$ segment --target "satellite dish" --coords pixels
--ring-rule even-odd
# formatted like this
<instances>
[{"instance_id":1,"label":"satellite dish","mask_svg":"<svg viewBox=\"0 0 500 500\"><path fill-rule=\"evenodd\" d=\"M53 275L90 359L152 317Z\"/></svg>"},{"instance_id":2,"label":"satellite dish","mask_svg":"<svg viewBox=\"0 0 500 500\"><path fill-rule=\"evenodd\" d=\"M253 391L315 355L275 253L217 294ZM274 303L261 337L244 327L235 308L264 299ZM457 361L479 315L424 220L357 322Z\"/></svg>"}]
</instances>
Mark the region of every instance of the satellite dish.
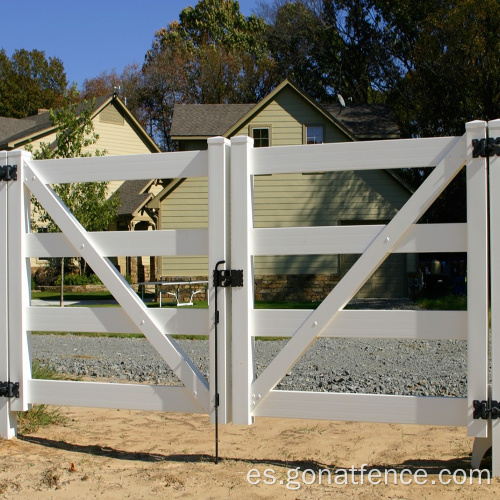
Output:
<instances>
[{"instance_id":1,"label":"satellite dish","mask_svg":"<svg viewBox=\"0 0 500 500\"><path fill-rule=\"evenodd\" d=\"M344 108L346 106L345 101L341 94L338 94L337 97L341 107Z\"/></svg>"}]
</instances>

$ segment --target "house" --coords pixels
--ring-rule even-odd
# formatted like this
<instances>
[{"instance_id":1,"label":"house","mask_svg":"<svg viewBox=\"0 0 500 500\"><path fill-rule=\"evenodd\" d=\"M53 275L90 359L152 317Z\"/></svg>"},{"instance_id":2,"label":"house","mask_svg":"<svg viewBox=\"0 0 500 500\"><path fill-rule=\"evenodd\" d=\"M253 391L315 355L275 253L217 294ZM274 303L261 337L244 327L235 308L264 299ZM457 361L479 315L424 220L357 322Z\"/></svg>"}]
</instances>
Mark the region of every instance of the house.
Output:
<instances>
[{"instance_id":1,"label":"house","mask_svg":"<svg viewBox=\"0 0 500 500\"><path fill-rule=\"evenodd\" d=\"M178 141L180 150L206 149L208 137L246 135L254 138L254 147L264 147L380 139L399 139L399 131L392 113L386 105L335 105L321 106L289 81L285 81L258 104L175 105L171 131L173 140ZM254 184L254 227L348 225L385 223L392 218L411 195L411 191L399 178L389 171L349 172L256 176ZM314 255L289 257L279 256L259 257L255 259L256 299L311 300L322 299L354 263L358 256L348 255L324 256ZM202 228L207 226L207 179L182 179L166 186L148 205L159 213L158 225L160 229ZM360 297L401 297L407 295L407 276L416 270L416 257L392 254L359 292ZM201 278L207 276L207 259L203 257L166 257L160 259L158 274L166 278L178 279L187 276Z\"/></svg>"},{"instance_id":2,"label":"house","mask_svg":"<svg viewBox=\"0 0 500 500\"><path fill-rule=\"evenodd\" d=\"M116 94L96 98L92 121L94 126L94 130L99 137L98 142L84 149L92 153L97 149L106 151L106 155L122 155L156 153L161 152L159 148ZM53 143L56 138L56 129L51 123L49 109L40 109L36 115L20 119L0 117L0 151L7 151L15 149L23 149L30 143L34 150L39 149L41 143ZM121 181L113 181L108 188L111 194L121 185Z\"/></svg>"},{"instance_id":3,"label":"house","mask_svg":"<svg viewBox=\"0 0 500 500\"><path fill-rule=\"evenodd\" d=\"M95 131L99 137L97 143L85 149L93 153L97 149L106 151L106 155L123 155L157 153L161 151L152 139L116 94L96 98L92 120ZM153 198L163 188L157 179L145 181L111 181L107 189L110 195L119 189L120 204L116 224L109 229L128 230L156 229L156 222L144 208L146 202ZM49 110L41 109L36 115L21 119L0 117L0 150L24 149L29 143L36 151L42 142L52 144L56 139L56 129L51 123ZM149 276L151 270L155 276L156 271L154 265L149 271L146 265L142 265L143 257L131 258L117 257L115 263L123 274L130 274L135 278L134 271L143 266L143 275ZM35 261L32 267L38 267L42 263Z\"/></svg>"}]
</instances>

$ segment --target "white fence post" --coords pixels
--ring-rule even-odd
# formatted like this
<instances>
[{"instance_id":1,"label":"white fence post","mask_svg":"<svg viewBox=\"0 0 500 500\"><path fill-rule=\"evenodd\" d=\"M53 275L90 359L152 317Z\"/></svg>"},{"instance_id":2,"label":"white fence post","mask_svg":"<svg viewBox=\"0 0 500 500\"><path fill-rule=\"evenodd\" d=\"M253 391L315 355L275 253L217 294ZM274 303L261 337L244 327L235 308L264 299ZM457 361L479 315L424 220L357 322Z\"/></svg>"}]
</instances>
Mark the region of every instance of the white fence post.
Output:
<instances>
[{"instance_id":1,"label":"white fence post","mask_svg":"<svg viewBox=\"0 0 500 500\"><path fill-rule=\"evenodd\" d=\"M24 151L12 151L8 156L10 164L17 165L17 181L10 182L8 188L8 207L7 211L8 225L8 294L9 298L8 306L10 381L20 383L20 398L12 399L12 409L18 411L28 411L28 383L31 378L31 362L29 348L29 333L26 329L26 312L30 302L31 274L30 259L26 257L25 246L26 235L30 230L30 194L24 183L24 162L31 159L31 154Z\"/></svg>"},{"instance_id":2,"label":"white fence post","mask_svg":"<svg viewBox=\"0 0 500 500\"><path fill-rule=\"evenodd\" d=\"M473 121L466 124L467 170L467 222L468 236L467 275L468 339L468 435L477 438L486 438L488 434L488 420L473 419L473 400L486 400L488 396L488 265L487 204L487 177L486 158L480 157L474 159L472 141L486 138L487 122L479 121Z\"/></svg>"},{"instance_id":3,"label":"white fence post","mask_svg":"<svg viewBox=\"0 0 500 500\"><path fill-rule=\"evenodd\" d=\"M0 181L0 289L0 382L10 382L9 359L8 298L8 251L7 242L8 230L7 226L8 190L8 183L4 181ZM0 436L8 439L12 437L16 434L16 413L11 410L11 401L7 398L0 398ZM0 152L0 168L10 163L6 152Z\"/></svg>"},{"instance_id":4,"label":"white fence post","mask_svg":"<svg viewBox=\"0 0 500 500\"><path fill-rule=\"evenodd\" d=\"M210 323L209 332L210 344L209 348L210 372L210 421L215 422L215 361L217 357L217 374L219 402L218 411L218 423L229 423L231 419L231 386L230 317L230 290L226 288L219 288L217 297L218 319L217 331L218 349L215 353L215 290L213 284L213 272L218 262L222 261L229 262L230 258L229 226L230 222L229 211L230 200L229 195L229 177L230 141L222 137L208 138L208 199L209 267L208 271L209 289L209 313ZM221 265L220 270L226 267Z\"/></svg>"},{"instance_id":5,"label":"white fence post","mask_svg":"<svg viewBox=\"0 0 500 500\"><path fill-rule=\"evenodd\" d=\"M231 139L231 264L231 269L242 269L244 274L242 288L232 288L232 370L233 392L233 424L250 425L253 421L251 414L252 407L255 403L255 399L251 393L251 384L253 380L253 349L254 341L251 321L254 304L254 288L253 261L251 237L251 230L253 226L253 178L252 171L253 139L242 136Z\"/></svg>"},{"instance_id":6,"label":"white fence post","mask_svg":"<svg viewBox=\"0 0 500 500\"><path fill-rule=\"evenodd\" d=\"M493 400L500 400L500 158L493 155L490 159L489 169L490 231L490 275L491 309L491 350L490 354L491 370L491 396ZM500 477L500 419L491 420L492 466L492 477ZM500 137L500 119L488 122L488 136L495 139Z\"/></svg>"}]
</instances>

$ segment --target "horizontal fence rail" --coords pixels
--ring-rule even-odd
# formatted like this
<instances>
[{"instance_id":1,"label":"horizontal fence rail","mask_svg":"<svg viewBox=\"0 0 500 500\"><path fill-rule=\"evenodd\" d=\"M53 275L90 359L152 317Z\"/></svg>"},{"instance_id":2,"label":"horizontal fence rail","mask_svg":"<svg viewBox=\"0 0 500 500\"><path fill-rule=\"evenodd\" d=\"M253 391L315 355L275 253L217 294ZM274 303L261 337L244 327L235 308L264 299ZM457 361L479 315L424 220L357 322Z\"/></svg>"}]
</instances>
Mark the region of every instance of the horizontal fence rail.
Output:
<instances>
[{"instance_id":1,"label":"horizontal fence rail","mask_svg":"<svg viewBox=\"0 0 500 500\"><path fill-rule=\"evenodd\" d=\"M436 166L442 159L444 155L460 141L461 137L414 139L321 144L304 146L282 146L274 148L256 148L253 152L253 161L250 170L251 175L264 175L286 173L302 173L356 170L354 171L367 170L432 167Z\"/></svg>"},{"instance_id":2,"label":"horizontal fence rail","mask_svg":"<svg viewBox=\"0 0 500 500\"><path fill-rule=\"evenodd\" d=\"M100 408L139 410L183 412L192 413L207 413L205 409L196 401L185 387L94 382L38 380L29 380L29 403L38 404L67 405Z\"/></svg>"},{"instance_id":3,"label":"horizontal fence rail","mask_svg":"<svg viewBox=\"0 0 500 500\"><path fill-rule=\"evenodd\" d=\"M81 332L106 333L143 333L122 308L116 307L109 308L93 307L67 307L63 308L47 307L27 307L27 327L30 331ZM176 334L189 335L208 335L208 310L198 309L173 309L164 308L160 309L149 309L148 314L166 335Z\"/></svg>"},{"instance_id":4,"label":"horizontal fence rail","mask_svg":"<svg viewBox=\"0 0 500 500\"><path fill-rule=\"evenodd\" d=\"M338 226L275 228L255 228L251 230L253 255L288 255L355 254L363 253L380 232L386 229L385 225ZM411 226L408 232L398 243L391 253L467 252L467 224L419 224Z\"/></svg>"},{"instance_id":5,"label":"horizontal fence rail","mask_svg":"<svg viewBox=\"0 0 500 500\"><path fill-rule=\"evenodd\" d=\"M208 173L208 151L196 151L195 152L169 153L162 153L142 155L118 156L109 156L48 160L31 160L30 164L43 176L43 181L50 184L123 180L162 179L196 177L206 177Z\"/></svg>"},{"instance_id":6,"label":"horizontal fence rail","mask_svg":"<svg viewBox=\"0 0 500 500\"><path fill-rule=\"evenodd\" d=\"M194 229L191 230L124 231L88 232L88 237L99 250L103 256L135 256L139 255L162 256L202 256L208 254L208 231L204 229ZM56 257L79 257L80 253L63 233L30 233L25 236L26 256L43 258Z\"/></svg>"},{"instance_id":7,"label":"horizontal fence rail","mask_svg":"<svg viewBox=\"0 0 500 500\"><path fill-rule=\"evenodd\" d=\"M446 339L467 340L467 311L428 311L384 310L341 310L334 322L326 327L317 338L370 338L393 339L418 339L422 340L439 339ZM253 336L274 337L291 337L294 333L312 314L313 310L270 310L254 309L252 312Z\"/></svg>"},{"instance_id":8,"label":"horizontal fence rail","mask_svg":"<svg viewBox=\"0 0 500 500\"><path fill-rule=\"evenodd\" d=\"M353 394L288 391L272 390L267 397L252 414L256 416L291 418L307 418L333 420L428 425L467 426L467 398L382 395L376 394Z\"/></svg>"}]
</instances>

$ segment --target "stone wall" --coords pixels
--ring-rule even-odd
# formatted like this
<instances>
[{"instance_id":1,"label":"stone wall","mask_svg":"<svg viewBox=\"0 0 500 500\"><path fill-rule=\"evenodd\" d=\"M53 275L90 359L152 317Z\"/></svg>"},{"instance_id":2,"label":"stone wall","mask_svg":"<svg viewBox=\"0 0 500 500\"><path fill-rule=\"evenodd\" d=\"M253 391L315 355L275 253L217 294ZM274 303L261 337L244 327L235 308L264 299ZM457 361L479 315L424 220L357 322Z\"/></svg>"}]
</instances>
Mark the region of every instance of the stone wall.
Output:
<instances>
[{"instance_id":1,"label":"stone wall","mask_svg":"<svg viewBox=\"0 0 500 500\"><path fill-rule=\"evenodd\" d=\"M313 274L309 275L263 275L255 277L255 301L272 301L276 302L293 301L321 301L326 297L340 280L339 276L335 274L324 274L318 275ZM197 290L204 287L204 285L187 285L179 285L180 299L183 303L189 301L190 295L192 290ZM171 282L182 281L186 281L186 277L176 276L172 277L162 277L157 281L167 281ZM205 291L194 296L193 301L207 300ZM190 277L192 281L203 281L208 279L205 276ZM168 290L172 292L177 288L173 286L168 286L162 288L162 293ZM162 300L167 300L166 295Z\"/></svg>"},{"instance_id":2,"label":"stone wall","mask_svg":"<svg viewBox=\"0 0 500 500\"><path fill-rule=\"evenodd\" d=\"M321 301L327 296L339 281L340 277L335 274L308 274L306 275L264 275L255 277L255 300L260 301L274 301L278 302L291 301Z\"/></svg>"}]
</instances>

